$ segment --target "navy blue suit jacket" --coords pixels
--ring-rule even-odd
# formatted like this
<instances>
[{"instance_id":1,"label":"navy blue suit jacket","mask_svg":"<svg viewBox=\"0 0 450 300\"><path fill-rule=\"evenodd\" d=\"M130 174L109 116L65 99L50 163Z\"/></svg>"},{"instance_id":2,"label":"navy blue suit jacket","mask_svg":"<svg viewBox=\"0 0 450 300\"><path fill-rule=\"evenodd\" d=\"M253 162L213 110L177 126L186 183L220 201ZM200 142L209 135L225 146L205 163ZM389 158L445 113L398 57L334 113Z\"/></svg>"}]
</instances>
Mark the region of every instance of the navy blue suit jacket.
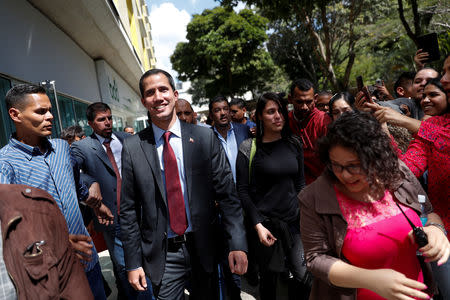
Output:
<instances>
[{"instance_id":1,"label":"navy blue suit jacket","mask_svg":"<svg viewBox=\"0 0 450 300\"><path fill-rule=\"evenodd\" d=\"M118 220L117 215L116 176L112 165L103 147L93 132L92 135L72 144L71 149L73 158L75 159L78 167L82 172L81 179L89 186L94 182L98 182L100 186L102 197L102 202L110 209L114 216L114 221ZM109 226L107 227L98 223L97 218L94 218L94 226L97 231L113 230L115 226ZM124 139L132 135L123 132L113 132L116 137L123 143Z\"/></svg>"},{"instance_id":2,"label":"navy blue suit jacket","mask_svg":"<svg viewBox=\"0 0 450 300\"><path fill-rule=\"evenodd\" d=\"M236 138L237 147L239 148L240 144L245 140L251 137L252 136L249 130L248 126L247 126L244 124L235 123L233 122L234 133Z\"/></svg>"},{"instance_id":3,"label":"navy blue suit jacket","mask_svg":"<svg viewBox=\"0 0 450 300\"><path fill-rule=\"evenodd\" d=\"M241 124L232 122L232 124L236 140L237 146L239 149L240 144L245 140L251 137L252 137L251 133L249 130L248 126L244 125L246 124ZM211 128L214 132L217 135L216 131L214 131L214 127L211 127Z\"/></svg>"}]
</instances>

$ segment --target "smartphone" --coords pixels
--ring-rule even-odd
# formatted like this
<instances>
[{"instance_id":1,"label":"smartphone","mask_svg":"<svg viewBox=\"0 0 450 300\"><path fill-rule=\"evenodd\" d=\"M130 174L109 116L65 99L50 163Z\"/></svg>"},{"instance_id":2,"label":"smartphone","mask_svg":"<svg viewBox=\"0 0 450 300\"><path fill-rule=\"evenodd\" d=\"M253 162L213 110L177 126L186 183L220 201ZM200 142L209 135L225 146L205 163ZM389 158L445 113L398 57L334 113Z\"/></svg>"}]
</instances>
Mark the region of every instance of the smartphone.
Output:
<instances>
[{"instance_id":1,"label":"smartphone","mask_svg":"<svg viewBox=\"0 0 450 300\"><path fill-rule=\"evenodd\" d=\"M357 83L358 91L362 91L364 94L367 100L367 101L371 101L371 96L369 91L367 87L365 87L363 83L363 79L362 76L357 76L356 79Z\"/></svg>"},{"instance_id":2,"label":"smartphone","mask_svg":"<svg viewBox=\"0 0 450 300\"><path fill-rule=\"evenodd\" d=\"M362 91L364 86L363 81L363 80L362 76L357 76L356 79L358 91Z\"/></svg>"},{"instance_id":3,"label":"smartphone","mask_svg":"<svg viewBox=\"0 0 450 300\"><path fill-rule=\"evenodd\" d=\"M440 59L439 45L438 42L437 35L436 33L433 33L425 35L418 37L417 36L417 40L419 45L419 49L422 49L422 52L427 52L429 55L428 59L424 62L426 63L438 60Z\"/></svg>"}]
</instances>

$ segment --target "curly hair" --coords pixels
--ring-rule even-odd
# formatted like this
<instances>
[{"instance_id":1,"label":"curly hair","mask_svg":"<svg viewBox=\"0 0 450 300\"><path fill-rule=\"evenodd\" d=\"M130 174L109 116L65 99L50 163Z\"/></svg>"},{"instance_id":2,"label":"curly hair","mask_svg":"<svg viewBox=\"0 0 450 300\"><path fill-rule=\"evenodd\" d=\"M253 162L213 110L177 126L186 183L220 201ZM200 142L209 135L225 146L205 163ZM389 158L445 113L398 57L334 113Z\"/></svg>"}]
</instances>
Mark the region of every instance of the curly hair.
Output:
<instances>
[{"instance_id":1,"label":"curly hair","mask_svg":"<svg viewBox=\"0 0 450 300\"><path fill-rule=\"evenodd\" d=\"M394 150L389 137L382 129L380 123L370 114L365 112L356 111L352 112L346 112L338 119L329 126L327 135L318 141L319 151L321 160L328 165L330 165L329 150L337 145L352 150L358 157L363 171L367 176L368 183L371 189L375 190L381 187L391 190L393 187L403 176L399 168L398 158ZM332 171L328 169L329 174L336 178Z\"/></svg>"}]
</instances>

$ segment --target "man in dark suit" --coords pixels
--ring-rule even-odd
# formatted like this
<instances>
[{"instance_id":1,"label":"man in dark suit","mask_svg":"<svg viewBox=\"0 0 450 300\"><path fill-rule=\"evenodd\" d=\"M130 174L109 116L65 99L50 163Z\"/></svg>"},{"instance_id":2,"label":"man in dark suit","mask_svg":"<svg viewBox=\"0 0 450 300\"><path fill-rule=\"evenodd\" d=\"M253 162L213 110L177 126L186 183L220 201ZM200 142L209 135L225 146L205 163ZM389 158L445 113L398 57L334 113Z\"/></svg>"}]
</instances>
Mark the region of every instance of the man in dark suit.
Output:
<instances>
[{"instance_id":1,"label":"man in dark suit","mask_svg":"<svg viewBox=\"0 0 450 300\"><path fill-rule=\"evenodd\" d=\"M94 132L88 137L72 144L72 154L82 172L81 177L86 184L90 186L96 181L99 185L101 190L97 192L102 199L102 202L109 208L113 215L114 224L109 226L101 225L94 218L94 228L98 231L102 232L115 269L116 278L116 282L120 294L127 299L150 299L151 295L146 292L142 295L136 292L130 285L127 279L122 244L120 237L120 224L118 220L120 198L121 178L121 161L122 145L125 138L132 135L124 132L117 132L112 130L112 121L111 108L106 104L99 101L88 106L86 113L89 124Z\"/></svg>"},{"instance_id":2,"label":"man in dark suit","mask_svg":"<svg viewBox=\"0 0 450 300\"><path fill-rule=\"evenodd\" d=\"M251 136L250 130L246 125L233 122L231 122L230 106L227 99L222 96L217 96L209 101L209 115L214 124L212 128L219 139L229 161L232 171L234 180L235 182L236 174L235 169L237 153L238 153L239 146L243 141Z\"/></svg>"},{"instance_id":3,"label":"man in dark suit","mask_svg":"<svg viewBox=\"0 0 450 300\"><path fill-rule=\"evenodd\" d=\"M148 110L151 118L151 126L124 141L122 156L122 168L123 180L121 202L121 220L122 238L129 281L138 291L147 288L146 273L151 279L155 296L159 299L184 299L184 287L189 279L193 298L209 300L217 298L217 291L214 286L215 257L214 226L216 214L214 199L218 201L230 251L228 259L232 272L239 274L245 273L247 266L247 247L241 205L236 193L230 168L225 154L212 130L178 121L175 111L175 104L178 98L173 79L167 72L159 69L152 69L144 74L140 81L141 101Z\"/></svg>"},{"instance_id":4,"label":"man in dark suit","mask_svg":"<svg viewBox=\"0 0 450 300\"><path fill-rule=\"evenodd\" d=\"M230 106L228 100L222 96L217 96L209 101L209 115L214 124L212 128L220 142L225 152L229 162L233 175L234 183L236 180L236 160L239 146L244 140L249 138L251 135L248 125L237 123L231 121ZM240 300L241 284L240 276L236 274L231 274L229 269L226 264L226 260L221 259L221 264L220 266L223 271L223 276L225 283L227 292L231 300ZM222 251L226 252L226 245L223 246ZM222 233L221 226L219 225L218 229L220 233ZM224 235L219 233L218 237L222 237ZM223 242L219 240L218 242L223 244Z\"/></svg>"}]
</instances>

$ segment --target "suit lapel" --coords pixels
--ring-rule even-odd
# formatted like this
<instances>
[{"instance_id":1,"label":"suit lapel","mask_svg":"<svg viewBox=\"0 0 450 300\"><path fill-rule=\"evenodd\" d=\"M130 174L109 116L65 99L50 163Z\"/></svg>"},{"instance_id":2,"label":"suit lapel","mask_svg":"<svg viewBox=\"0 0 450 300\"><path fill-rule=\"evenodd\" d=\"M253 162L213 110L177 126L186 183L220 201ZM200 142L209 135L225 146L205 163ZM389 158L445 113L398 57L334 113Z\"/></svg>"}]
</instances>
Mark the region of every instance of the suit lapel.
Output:
<instances>
[{"instance_id":1,"label":"suit lapel","mask_svg":"<svg viewBox=\"0 0 450 300\"><path fill-rule=\"evenodd\" d=\"M140 143L146 159L152 171L153 175L156 180L159 189L165 204L167 205L167 201L165 193L165 189L163 183L162 177L159 160L152 128L150 125L149 127L140 133L139 134L141 139Z\"/></svg>"},{"instance_id":2,"label":"suit lapel","mask_svg":"<svg viewBox=\"0 0 450 300\"><path fill-rule=\"evenodd\" d=\"M182 143L183 153L183 159L185 175L186 185L188 197L188 201L190 204L192 199L191 195L192 179L192 158L195 142L192 136L191 130L191 126L189 126L183 122L180 122L181 128Z\"/></svg>"},{"instance_id":3,"label":"suit lapel","mask_svg":"<svg viewBox=\"0 0 450 300\"><path fill-rule=\"evenodd\" d=\"M91 140L91 146L97 156L101 159L104 164L114 172L114 170L110 160L109 159L103 147L100 143L98 139L96 138L95 134L93 134L90 136Z\"/></svg>"},{"instance_id":4,"label":"suit lapel","mask_svg":"<svg viewBox=\"0 0 450 300\"><path fill-rule=\"evenodd\" d=\"M234 124L233 123L234 132L237 145L238 148L240 144L241 144L244 139L243 132L241 131L241 127L237 126Z\"/></svg>"}]
</instances>

